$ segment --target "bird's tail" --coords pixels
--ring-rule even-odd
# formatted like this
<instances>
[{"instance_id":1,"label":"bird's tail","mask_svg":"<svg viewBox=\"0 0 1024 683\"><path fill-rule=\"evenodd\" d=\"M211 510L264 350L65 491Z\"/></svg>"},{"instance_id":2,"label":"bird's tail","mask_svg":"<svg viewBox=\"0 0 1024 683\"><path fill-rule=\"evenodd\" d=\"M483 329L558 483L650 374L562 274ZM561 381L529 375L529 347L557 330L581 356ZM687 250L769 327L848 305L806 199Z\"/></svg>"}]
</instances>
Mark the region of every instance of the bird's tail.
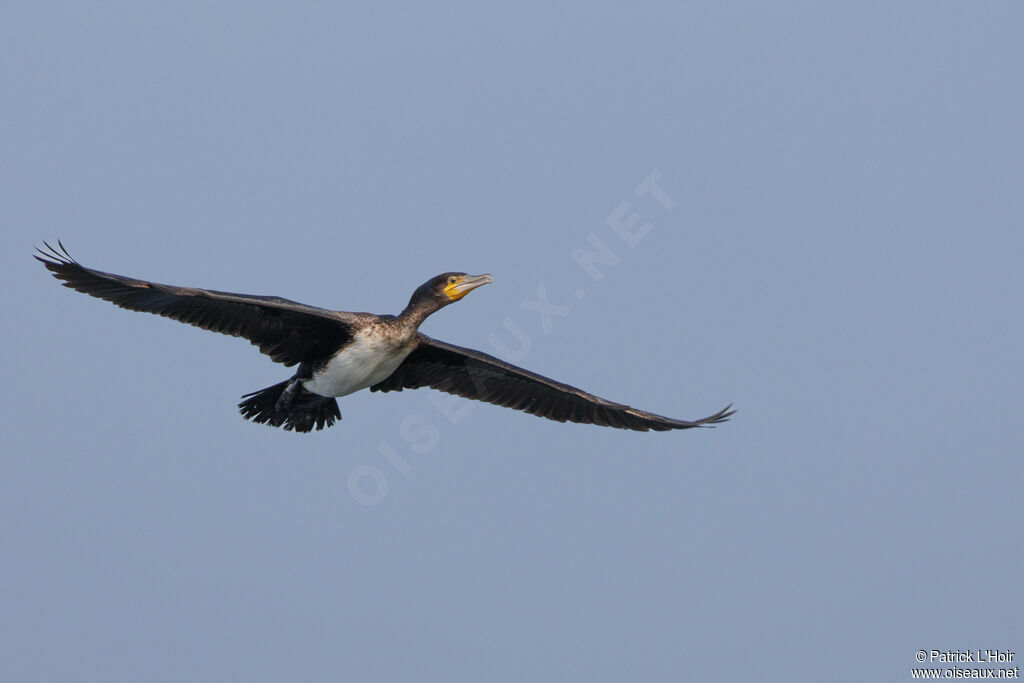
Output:
<instances>
[{"instance_id":1,"label":"bird's tail","mask_svg":"<svg viewBox=\"0 0 1024 683\"><path fill-rule=\"evenodd\" d=\"M244 395L238 406L243 417L252 421L298 432L306 432L331 426L334 422L342 419L336 399L315 394L304 389L296 377L258 391Z\"/></svg>"}]
</instances>

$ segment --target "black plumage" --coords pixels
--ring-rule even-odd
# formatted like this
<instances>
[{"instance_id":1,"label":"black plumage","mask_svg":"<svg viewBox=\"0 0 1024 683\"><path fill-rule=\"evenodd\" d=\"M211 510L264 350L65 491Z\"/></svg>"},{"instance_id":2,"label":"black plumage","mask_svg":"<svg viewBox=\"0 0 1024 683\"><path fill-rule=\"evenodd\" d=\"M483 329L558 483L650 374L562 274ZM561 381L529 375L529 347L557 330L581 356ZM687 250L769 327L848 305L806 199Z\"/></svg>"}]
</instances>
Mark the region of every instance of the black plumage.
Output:
<instances>
[{"instance_id":1,"label":"black plumage","mask_svg":"<svg viewBox=\"0 0 1024 683\"><path fill-rule=\"evenodd\" d=\"M524 411L534 415L561 422L567 421L641 431L683 429L726 421L732 413L729 406L716 414L697 421L682 421L650 413L604 399L574 387L529 371L482 352L441 342L419 333L419 343L399 368L385 380L371 387L371 391L397 391L427 387L468 398Z\"/></svg>"},{"instance_id":2,"label":"black plumage","mask_svg":"<svg viewBox=\"0 0 1024 683\"><path fill-rule=\"evenodd\" d=\"M245 396L238 407L245 418L290 430L305 432L330 426L341 417L335 397L366 387L377 393L424 387L523 411L563 423L567 421L641 431L663 431L713 425L727 420L733 413L728 406L714 415L695 421L676 420L615 403L518 367L482 352L447 344L416 331L427 316L491 280L490 276L469 276L463 273L443 273L420 286L400 316L385 316L320 309L278 297L256 296L160 284L90 269L76 262L58 241L58 248L39 249L36 258L68 287L131 310L153 313L215 332L246 338L277 363L300 366L293 378Z\"/></svg>"},{"instance_id":3,"label":"black plumage","mask_svg":"<svg viewBox=\"0 0 1024 683\"><path fill-rule=\"evenodd\" d=\"M82 266L58 242L59 250L45 243L47 251L40 250L36 257L67 287L111 302L125 309L153 313L211 331L245 338L276 362L291 366L308 359L326 356L351 340L351 326L354 321L348 314L309 306L279 297L246 295L195 288L166 285L103 272Z\"/></svg>"}]
</instances>

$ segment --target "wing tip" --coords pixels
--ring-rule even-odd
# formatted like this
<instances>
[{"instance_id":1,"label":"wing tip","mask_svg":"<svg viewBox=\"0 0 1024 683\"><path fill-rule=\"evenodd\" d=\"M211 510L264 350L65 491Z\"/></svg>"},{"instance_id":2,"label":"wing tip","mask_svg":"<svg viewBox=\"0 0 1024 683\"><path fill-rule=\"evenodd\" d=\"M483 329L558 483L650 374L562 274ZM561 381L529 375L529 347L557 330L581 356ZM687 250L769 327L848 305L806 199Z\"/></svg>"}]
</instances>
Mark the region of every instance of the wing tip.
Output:
<instances>
[{"instance_id":1,"label":"wing tip","mask_svg":"<svg viewBox=\"0 0 1024 683\"><path fill-rule=\"evenodd\" d=\"M716 425L722 423L727 422L737 411L732 408L732 402L713 415L697 420L694 424L699 427L712 428Z\"/></svg>"},{"instance_id":2,"label":"wing tip","mask_svg":"<svg viewBox=\"0 0 1024 683\"><path fill-rule=\"evenodd\" d=\"M57 268L80 264L71 256L60 240L57 241L57 247L52 246L49 242L43 240L43 247L36 247L33 257L42 263L51 270Z\"/></svg>"},{"instance_id":3,"label":"wing tip","mask_svg":"<svg viewBox=\"0 0 1024 683\"><path fill-rule=\"evenodd\" d=\"M626 408L624 412L639 420L623 427L637 431L646 431L650 430L662 432L695 428L713 428L718 424L725 422L736 412L731 403L719 411L707 417L692 421L675 419L630 408Z\"/></svg>"}]
</instances>

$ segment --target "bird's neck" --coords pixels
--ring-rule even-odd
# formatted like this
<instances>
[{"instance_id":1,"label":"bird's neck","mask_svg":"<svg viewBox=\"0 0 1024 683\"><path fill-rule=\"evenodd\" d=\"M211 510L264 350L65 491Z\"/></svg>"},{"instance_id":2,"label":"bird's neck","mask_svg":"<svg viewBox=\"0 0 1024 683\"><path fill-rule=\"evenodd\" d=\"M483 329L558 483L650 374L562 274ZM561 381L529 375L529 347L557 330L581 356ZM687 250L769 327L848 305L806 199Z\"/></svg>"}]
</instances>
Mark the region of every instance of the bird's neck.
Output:
<instances>
[{"instance_id":1,"label":"bird's neck","mask_svg":"<svg viewBox=\"0 0 1024 683\"><path fill-rule=\"evenodd\" d=\"M438 309L426 301L411 301L407 307L397 316L396 321L404 325L408 325L415 329L417 329L427 317Z\"/></svg>"}]
</instances>

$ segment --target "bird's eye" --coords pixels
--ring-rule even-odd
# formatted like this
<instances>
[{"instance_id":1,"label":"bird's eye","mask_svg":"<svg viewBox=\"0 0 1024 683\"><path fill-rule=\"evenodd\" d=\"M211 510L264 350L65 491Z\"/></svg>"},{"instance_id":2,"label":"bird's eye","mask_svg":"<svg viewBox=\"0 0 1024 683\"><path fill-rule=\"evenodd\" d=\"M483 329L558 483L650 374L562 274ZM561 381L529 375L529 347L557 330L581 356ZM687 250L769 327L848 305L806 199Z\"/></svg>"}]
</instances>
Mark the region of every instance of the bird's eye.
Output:
<instances>
[{"instance_id":1,"label":"bird's eye","mask_svg":"<svg viewBox=\"0 0 1024 683\"><path fill-rule=\"evenodd\" d=\"M455 284L457 280L457 278L453 276L448 279L449 284Z\"/></svg>"}]
</instances>

